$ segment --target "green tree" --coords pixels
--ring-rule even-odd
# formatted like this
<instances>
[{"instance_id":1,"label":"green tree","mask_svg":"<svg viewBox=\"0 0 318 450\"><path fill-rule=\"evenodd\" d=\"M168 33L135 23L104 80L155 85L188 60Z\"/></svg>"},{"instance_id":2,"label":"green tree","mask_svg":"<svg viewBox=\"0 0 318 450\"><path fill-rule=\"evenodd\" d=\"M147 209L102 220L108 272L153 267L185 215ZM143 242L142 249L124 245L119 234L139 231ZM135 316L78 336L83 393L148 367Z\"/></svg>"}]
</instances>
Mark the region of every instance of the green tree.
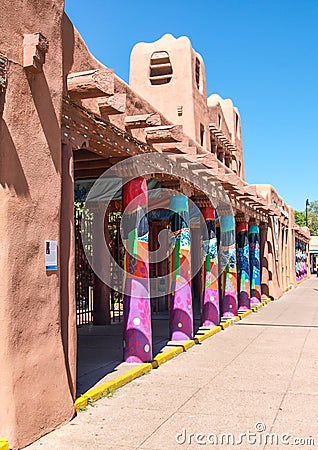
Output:
<instances>
[{"instance_id":1,"label":"green tree","mask_svg":"<svg viewBox=\"0 0 318 450\"><path fill-rule=\"evenodd\" d=\"M306 217L305 213L301 211L296 211L295 209L295 221L297 225L301 226L305 226L306 224Z\"/></svg>"},{"instance_id":2,"label":"green tree","mask_svg":"<svg viewBox=\"0 0 318 450\"><path fill-rule=\"evenodd\" d=\"M307 208L308 220L308 226L310 230L311 235L318 235L318 200L317 200L310 202ZM295 221L297 225L301 226L305 226L306 224L306 212L304 211L295 211Z\"/></svg>"}]
</instances>

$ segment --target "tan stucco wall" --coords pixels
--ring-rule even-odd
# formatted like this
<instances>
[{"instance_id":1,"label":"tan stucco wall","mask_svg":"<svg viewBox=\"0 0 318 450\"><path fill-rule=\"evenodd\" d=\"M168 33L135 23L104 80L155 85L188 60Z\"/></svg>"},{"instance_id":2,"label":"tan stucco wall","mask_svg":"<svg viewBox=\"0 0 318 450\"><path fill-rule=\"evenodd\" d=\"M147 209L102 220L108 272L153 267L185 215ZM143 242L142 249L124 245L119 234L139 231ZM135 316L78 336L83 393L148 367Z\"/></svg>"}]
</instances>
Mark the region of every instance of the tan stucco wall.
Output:
<instances>
[{"instance_id":1,"label":"tan stucco wall","mask_svg":"<svg viewBox=\"0 0 318 450\"><path fill-rule=\"evenodd\" d=\"M1 52L9 58L4 111L0 127L0 201L1 265L0 292L1 312L0 345L1 350L0 367L1 379L0 388L1 410L0 435L7 438L12 448L22 447L52 429L71 418L74 412L73 401L75 376L74 319L69 317L68 306L64 301L73 302L72 286L66 272L61 283L61 262L65 266L65 259L59 262L60 271L48 273L44 267L44 239L57 240L61 251L60 231L61 211L61 179L62 169L60 127L63 85L61 25L64 1L52 0L17 2L13 5L11 0L3 0L1 4L0 27ZM29 74L23 68L23 34L40 32L49 40L50 46L42 74ZM62 323L68 323L68 331L62 335L61 328ZM60 291L63 299L60 303Z\"/></svg>"},{"instance_id":2,"label":"tan stucco wall","mask_svg":"<svg viewBox=\"0 0 318 450\"><path fill-rule=\"evenodd\" d=\"M261 184L255 185L259 196L263 197L270 206L274 201L288 214L288 218L280 217L278 221L278 258L275 252L275 230L273 217L269 218L268 228L266 227L267 242L265 243L262 264L268 274L269 282L268 280L269 295L274 298L278 298L287 290L296 285L295 268L295 231L294 210L286 204L271 185ZM263 273L263 278L267 278L267 274Z\"/></svg>"}]
</instances>

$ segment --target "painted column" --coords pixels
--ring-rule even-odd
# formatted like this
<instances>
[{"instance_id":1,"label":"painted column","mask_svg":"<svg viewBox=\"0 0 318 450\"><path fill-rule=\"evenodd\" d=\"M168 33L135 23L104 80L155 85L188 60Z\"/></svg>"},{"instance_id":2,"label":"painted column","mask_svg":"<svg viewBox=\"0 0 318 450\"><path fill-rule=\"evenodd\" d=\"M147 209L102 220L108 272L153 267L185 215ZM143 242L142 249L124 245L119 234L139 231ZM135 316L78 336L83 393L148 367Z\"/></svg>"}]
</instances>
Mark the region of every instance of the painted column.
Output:
<instances>
[{"instance_id":1,"label":"painted column","mask_svg":"<svg viewBox=\"0 0 318 450\"><path fill-rule=\"evenodd\" d=\"M218 288L218 256L217 241L215 225L215 211L213 207L205 207L200 210L205 220L203 231L203 264L202 271L203 285L202 308L202 325L206 327L212 327L218 325L220 321L219 291Z\"/></svg>"},{"instance_id":2,"label":"painted column","mask_svg":"<svg viewBox=\"0 0 318 450\"><path fill-rule=\"evenodd\" d=\"M235 225L234 215L220 216L221 236L221 257L224 262L225 267L223 273L223 289L224 291L221 306L221 313L223 318L230 318L236 316L238 308L237 291L237 275L236 252Z\"/></svg>"},{"instance_id":3,"label":"painted column","mask_svg":"<svg viewBox=\"0 0 318 450\"><path fill-rule=\"evenodd\" d=\"M171 282L171 291L172 291L170 303L170 336L171 340L181 341L188 340L193 338L193 315L191 285L191 267L189 213L188 198L183 195L177 195L170 198L170 223L172 235L171 242L172 249L170 271L172 277Z\"/></svg>"},{"instance_id":4,"label":"painted column","mask_svg":"<svg viewBox=\"0 0 318 450\"><path fill-rule=\"evenodd\" d=\"M249 239L250 268L251 290L251 305L260 303L261 299L261 290L260 267L260 239L259 226L256 224L250 224L248 229Z\"/></svg>"},{"instance_id":5,"label":"painted column","mask_svg":"<svg viewBox=\"0 0 318 450\"><path fill-rule=\"evenodd\" d=\"M123 188L123 209L127 209L127 215L123 225L126 252L124 261L126 276L125 283L124 306L124 361L137 363L148 362L152 360L152 340L151 317L149 275L148 252L148 220L146 216L148 199L146 179L139 177L125 184Z\"/></svg>"},{"instance_id":6,"label":"painted column","mask_svg":"<svg viewBox=\"0 0 318 450\"><path fill-rule=\"evenodd\" d=\"M295 242L295 264L296 282L300 281L299 280L299 271L300 273L299 266L299 258L300 260L299 252L300 254L298 240L296 237Z\"/></svg>"},{"instance_id":7,"label":"painted column","mask_svg":"<svg viewBox=\"0 0 318 450\"><path fill-rule=\"evenodd\" d=\"M237 244L238 266L238 306L241 311L247 311L250 307L250 273L249 250L248 227L248 223L244 217L237 217Z\"/></svg>"},{"instance_id":8,"label":"painted column","mask_svg":"<svg viewBox=\"0 0 318 450\"><path fill-rule=\"evenodd\" d=\"M111 323L110 310L110 288L100 279L95 272L93 280L94 280L93 291L93 325L107 325ZM110 263L109 259L105 260L105 255L102 246L98 245L94 245L93 258L92 258L94 266L103 267L107 271ZM108 216L105 214L104 226L103 233L105 237L105 242L109 242L108 231ZM93 227L93 234L98 235L101 224L98 220L94 220L92 225ZM98 217L103 209L102 205L97 204L96 206Z\"/></svg>"},{"instance_id":9,"label":"painted column","mask_svg":"<svg viewBox=\"0 0 318 450\"><path fill-rule=\"evenodd\" d=\"M261 294L269 298L269 261L267 240L268 228L268 224L264 222L261 222L260 227L260 256L261 278Z\"/></svg>"}]
</instances>

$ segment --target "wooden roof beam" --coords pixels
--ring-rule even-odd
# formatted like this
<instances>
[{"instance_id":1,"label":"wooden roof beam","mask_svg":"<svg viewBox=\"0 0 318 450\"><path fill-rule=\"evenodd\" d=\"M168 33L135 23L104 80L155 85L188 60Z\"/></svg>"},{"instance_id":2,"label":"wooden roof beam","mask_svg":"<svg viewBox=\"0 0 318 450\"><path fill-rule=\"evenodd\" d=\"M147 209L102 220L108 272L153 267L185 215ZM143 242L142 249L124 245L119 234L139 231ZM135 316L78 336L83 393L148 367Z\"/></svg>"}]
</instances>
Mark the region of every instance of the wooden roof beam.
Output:
<instances>
[{"instance_id":1,"label":"wooden roof beam","mask_svg":"<svg viewBox=\"0 0 318 450\"><path fill-rule=\"evenodd\" d=\"M101 117L118 114L122 114L125 112L126 108L126 94L117 93L108 97L104 97L98 98L98 104L101 115Z\"/></svg>"},{"instance_id":2,"label":"wooden roof beam","mask_svg":"<svg viewBox=\"0 0 318 450\"><path fill-rule=\"evenodd\" d=\"M109 96L114 94L114 73L113 69L104 68L106 69L99 69L82 72L72 73L67 76L67 89L69 94L72 99L76 100Z\"/></svg>"},{"instance_id":3,"label":"wooden roof beam","mask_svg":"<svg viewBox=\"0 0 318 450\"><path fill-rule=\"evenodd\" d=\"M183 133L183 129L181 125L164 125L166 126L161 126L145 128L145 133L147 142L152 144L159 143L167 143L182 142L183 138L184 138Z\"/></svg>"},{"instance_id":4,"label":"wooden roof beam","mask_svg":"<svg viewBox=\"0 0 318 450\"><path fill-rule=\"evenodd\" d=\"M76 170L89 169L107 169L111 167L112 165L111 160L107 159L101 159L99 162L98 160L92 161L74 161L74 169Z\"/></svg>"},{"instance_id":5,"label":"wooden roof beam","mask_svg":"<svg viewBox=\"0 0 318 450\"><path fill-rule=\"evenodd\" d=\"M74 161L94 161L103 160L103 157L93 152L89 151L89 149L80 149L74 151Z\"/></svg>"},{"instance_id":6,"label":"wooden roof beam","mask_svg":"<svg viewBox=\"0 0 318 450\"><path fill-rule=\"evenodd\" d=\"M153 113L149 114L137 115L130 116L126 116L125 119L125 127L130 129L143 128L156 126L160 126L161 124L161 118L159 114L157 113Z\"/></svg>"}]
</instances>

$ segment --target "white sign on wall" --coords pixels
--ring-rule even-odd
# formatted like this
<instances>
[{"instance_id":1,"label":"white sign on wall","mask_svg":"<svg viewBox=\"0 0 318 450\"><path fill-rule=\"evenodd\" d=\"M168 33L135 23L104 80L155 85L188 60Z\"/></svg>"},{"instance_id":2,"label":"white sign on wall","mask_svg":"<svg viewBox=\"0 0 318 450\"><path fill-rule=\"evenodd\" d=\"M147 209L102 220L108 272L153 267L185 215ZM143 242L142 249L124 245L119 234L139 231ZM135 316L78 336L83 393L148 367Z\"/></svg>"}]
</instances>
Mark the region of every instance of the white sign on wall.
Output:
<instances>
[{"instance_id":1,"label":"white sign on wall","mask_svg":"<svg viewBox=\"0 0 318 450\"><path fill-rule=\"evenodd\" d=\"M57 262L57 241L55 240L45 240L45 270L48 271L53 271L58 269Z\"/></svg>"}]
</instances>

